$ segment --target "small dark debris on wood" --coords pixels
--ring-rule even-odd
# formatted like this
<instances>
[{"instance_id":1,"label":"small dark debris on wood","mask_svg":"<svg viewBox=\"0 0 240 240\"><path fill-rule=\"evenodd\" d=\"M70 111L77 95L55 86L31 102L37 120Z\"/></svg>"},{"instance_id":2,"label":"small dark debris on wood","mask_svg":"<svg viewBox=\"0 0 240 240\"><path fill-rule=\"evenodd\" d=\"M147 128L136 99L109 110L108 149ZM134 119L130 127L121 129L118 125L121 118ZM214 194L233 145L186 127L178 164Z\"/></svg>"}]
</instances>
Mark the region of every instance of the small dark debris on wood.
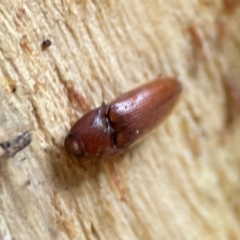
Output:
<instances>
[{"instance_id":1,"label":"small dark debris on wood","mask_svg":"<svg viewBox=\"0 0 240 240\"><path fill-rule=\"evenodd\" d=\"M16 91L16 87L13 87L12 89L12 93L15 93Z\"/></svg>"},{"instance_id":2,"label":"small dark debris on wood","mask_svg":"<svg viewBox=\"0 0 240 240\"><path fill-rule=\"evenodd\" d=\"M26 186L32 185L31 184L31 180L28 179L25 184L26 184Z\"/></svg>"},{"instance_id":3,"label":"small dark debris on wood","mask_svg":"<svg viewBox=\"0 0 240 240\"><path fill-rule=\"evenodd\" d=\"M43 51L47 49L49 46L50 48L51 43L52 44L51 40L47 39L43 41L41 45Z\"/></svg>"},{"instance_id":4,"label":"small dark debris on wood","mask_svg":"<svg viewBox=\"0 0 240 240\"><path fill-rule=\"evenodd\" d=\"M226 111L227 109L226 124L227 126L232 125L235 120L238 119L239 119L240 113L240 88L234 81L231 77L225 75L224 77L223 75L223 83L225 88L226 96Z\"/></svg>"},{"instance_id":5,"label":"small dark debris on wood","mask_svg":"<svg viewBox=\"0 0 240 240\"><path fill-rule=\"evenodd\" d=\"M0 142L0 146L4 152L1 156L0 154L0 160L5 159L12 157L13 157L20 151L30 144L32 139L29 131L27 131L20 134L14 139L9 140L5 142Z\"/></svg>"}]
</instances>

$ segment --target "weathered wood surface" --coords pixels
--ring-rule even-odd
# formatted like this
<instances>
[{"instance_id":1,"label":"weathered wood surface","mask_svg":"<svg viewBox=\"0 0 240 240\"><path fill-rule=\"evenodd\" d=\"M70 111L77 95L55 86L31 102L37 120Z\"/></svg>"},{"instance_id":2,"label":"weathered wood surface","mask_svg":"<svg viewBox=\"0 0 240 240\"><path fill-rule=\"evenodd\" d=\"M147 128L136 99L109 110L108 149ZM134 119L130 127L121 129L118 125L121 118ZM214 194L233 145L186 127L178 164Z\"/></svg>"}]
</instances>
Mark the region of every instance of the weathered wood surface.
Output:
<instances>
[{"instance_id":1,"label":"weathered wood surface","mask_svg":"<svg viewBox=\"0 0 240 240\"><path fill-rule=\"evenodd\" d=\"M30 130L33 142L14 156L0 161L0 239L119 239L123 240L144 239L200 239L240 239L240 187L240 150L239 146L240 136L239 104L236 92L240 74L240 9L237 1L164 1L160 0L108 1L14 1L2 0L0 4L0 75L1 101L7 100L8 111L0 109L1 141L8 139L18 131ZM160 74L179 77L183 85L183 94L179 104L167 121L123 156L109 161L86 162L80 167L63 150L63 141L72 123L86 111L101 104L103 100L109 102L120 94L154 78ZM49 38L53 44L43 51L41 42ZM7 119L8 128L4 128L2 119Z\"/></svg>"}]
</instances>

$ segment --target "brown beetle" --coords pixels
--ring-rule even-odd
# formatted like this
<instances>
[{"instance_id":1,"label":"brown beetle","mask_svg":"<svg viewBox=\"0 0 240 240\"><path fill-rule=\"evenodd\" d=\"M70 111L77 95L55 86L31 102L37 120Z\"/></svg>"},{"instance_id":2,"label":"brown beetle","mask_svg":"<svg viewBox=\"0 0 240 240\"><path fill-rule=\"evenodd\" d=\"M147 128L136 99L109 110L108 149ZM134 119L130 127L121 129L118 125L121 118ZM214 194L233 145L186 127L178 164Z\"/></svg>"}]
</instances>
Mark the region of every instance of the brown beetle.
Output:
<instances>
[{"instance_id":1,"label":"brown beetle","mask_svg":"<svg viewBox=\"0 0 240 240\"><path fill-rule=\"evenodd\" d=\"M97 157L108 156L121 153L145 134L150 131L165 119L170 114L178 99L182 89L180 82L176 78L172 78L160 78L121 95L108 105L104 104L102 106L92 110L87 113L74 124L65 140L65 147L67 152L74 155L79 158L84 156L89 157Z\"/></svg>"}]
</instances>

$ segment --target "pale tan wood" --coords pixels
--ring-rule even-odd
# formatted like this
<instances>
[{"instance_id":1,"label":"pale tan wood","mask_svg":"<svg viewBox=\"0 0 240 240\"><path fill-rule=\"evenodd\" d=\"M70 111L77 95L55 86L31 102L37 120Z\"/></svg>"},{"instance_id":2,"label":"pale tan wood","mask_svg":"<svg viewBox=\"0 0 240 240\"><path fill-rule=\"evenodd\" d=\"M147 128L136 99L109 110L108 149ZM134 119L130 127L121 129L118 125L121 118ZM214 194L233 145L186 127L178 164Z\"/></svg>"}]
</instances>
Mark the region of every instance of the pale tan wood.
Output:
<instances>
[{"instance_id":1,"label":"pale tan wood","mask_svg":"<svg viewBox=\"0 0 240 240\"><path fill-rule=\"evenodd\" d=\"M226 94L223 82L223 76L238 80L240 73L239 63L240 55L240 9L235 6L227 11L222 1L170 1L157 0L109 1L21 1L1 0L0 8L0 87L13 110L15 107L32 134L32 144L11 158L0 162L0 239L120 239L125 240L132 239L200 239L239 239L240 233L239 221L240 211L239 187L240 179L240 150L239 146L240 134L239 120L237 116L231 125L226 125ZM107 103L120 94L154 78L160 74L180 77L184 90L179 105L165 123L122 157L109 161L98 161L86 164L84 169L79 167L63 150L63 141L72 123L87 110L100 105L104 99ZM43 52L40 45L44 39L50 39L53 44ZM14 126L21 123L13 119L10 123ZM83 104L77 104L76 98L80 99ZM10 92L16 86L16 93Z\"/></svg>"}]
</instances>

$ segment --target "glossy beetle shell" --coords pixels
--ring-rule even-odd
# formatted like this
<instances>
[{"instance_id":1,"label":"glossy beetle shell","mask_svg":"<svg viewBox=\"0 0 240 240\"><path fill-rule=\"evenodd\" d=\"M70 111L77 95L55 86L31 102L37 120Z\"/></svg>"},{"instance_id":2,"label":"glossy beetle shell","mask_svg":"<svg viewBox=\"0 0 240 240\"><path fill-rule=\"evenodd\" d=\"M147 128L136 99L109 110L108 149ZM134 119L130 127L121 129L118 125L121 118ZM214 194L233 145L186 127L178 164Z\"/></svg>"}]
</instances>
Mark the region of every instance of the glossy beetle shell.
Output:
<instances>
[{"instance_id":1,"label":"glossy beetle shell","mask_svg":"<svg viewBox=\"0 0 240 240\"><path fill-rule=\"evenodd\" d=\"M74 124L65 140L65 147L67 152L80 158L85 156L90 157L99 157L122 153L127 148L160 123L170 114L178 99L181 91L181 84L176 78L160 78L137 88L120 96L108 105L104 104L100 107L92 110L87 113Z\"/></svg>"}]
</instances>

